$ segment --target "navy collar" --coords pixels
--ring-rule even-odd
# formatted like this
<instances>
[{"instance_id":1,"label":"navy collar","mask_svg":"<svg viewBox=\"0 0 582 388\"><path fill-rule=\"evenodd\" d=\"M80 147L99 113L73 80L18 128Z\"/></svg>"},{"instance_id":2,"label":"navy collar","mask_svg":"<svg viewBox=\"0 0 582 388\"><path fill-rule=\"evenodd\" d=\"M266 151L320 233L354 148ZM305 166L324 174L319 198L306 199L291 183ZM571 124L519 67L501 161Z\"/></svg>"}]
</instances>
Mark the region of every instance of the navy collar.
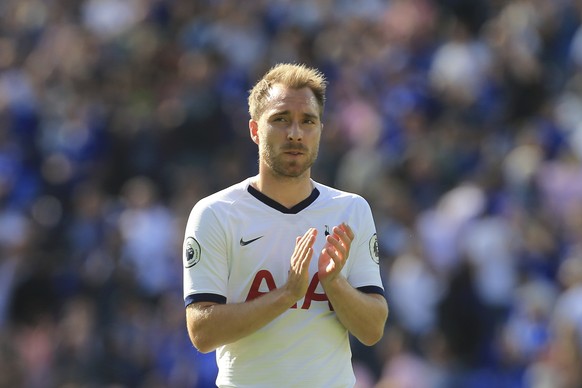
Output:
<instances>
[{"instance_id":1,"label":"navy collar","mask_svg":"<svg viewBox=\"0 0 582 388\"><path fill-rule=\"evenodd\" d=\"M281 212L285 214L297 214L302 210L306 208L316 200L320 194L319 190L316 188L314 188L309 196L297 204L290 208L286 207L269 197L259 191L250 184L247 189L248 192L257 199L272 208Z\"/></svg>"}]
</instances>

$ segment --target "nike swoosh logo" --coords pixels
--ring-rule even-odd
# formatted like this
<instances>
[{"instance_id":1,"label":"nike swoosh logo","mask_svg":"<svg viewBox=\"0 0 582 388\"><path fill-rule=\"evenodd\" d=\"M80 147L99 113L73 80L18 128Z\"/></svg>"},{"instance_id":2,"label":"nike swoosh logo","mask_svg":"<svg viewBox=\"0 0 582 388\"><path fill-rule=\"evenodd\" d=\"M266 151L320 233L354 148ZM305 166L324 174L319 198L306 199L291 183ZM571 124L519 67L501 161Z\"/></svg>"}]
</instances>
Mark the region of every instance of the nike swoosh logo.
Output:
<instances>
[{"instance_id":1,"label":"nike swoosh logo","mask_svg":"<svg viewBox=\"0 0 582 388\"><path fill-rule=\"evenodd\" d=\"M259 237L246 241L244 241L241 237L240 241L240 245L242 246L245 246L263 237L264 236L259 236Z\"/></svg>"}]
</instances>

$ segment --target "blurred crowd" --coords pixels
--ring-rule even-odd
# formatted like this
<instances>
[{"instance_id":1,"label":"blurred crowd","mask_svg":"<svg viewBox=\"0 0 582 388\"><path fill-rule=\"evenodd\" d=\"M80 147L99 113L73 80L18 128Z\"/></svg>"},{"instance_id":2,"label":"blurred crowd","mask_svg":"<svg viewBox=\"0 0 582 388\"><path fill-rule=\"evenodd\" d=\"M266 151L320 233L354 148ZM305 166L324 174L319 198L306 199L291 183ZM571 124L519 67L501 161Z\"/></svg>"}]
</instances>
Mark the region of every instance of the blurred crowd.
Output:
<instances>
[{"instance_id":1,"label":"blurred crowd","mask_svg":"<svg viewBox=\"0 0 582 388\"><path fill-rule=\"evenodd\" d=\"M383 276L391 312L383 341L372 348L352 343L359 388L438 388L485 387L580 388L582 377L582 0L262 0L243 2L221 0L1 0L0 5L0 387L213 387L214 354L201 355L191 346L186 333L182 292L182 238L187 217L195 201L257 172L256 148L248 136L247 91L276 62L300 62L320 68L330 81L320 156L314 170L315 180L363 195L371 204L377 224Z\"/></svg>"}]
</instances>

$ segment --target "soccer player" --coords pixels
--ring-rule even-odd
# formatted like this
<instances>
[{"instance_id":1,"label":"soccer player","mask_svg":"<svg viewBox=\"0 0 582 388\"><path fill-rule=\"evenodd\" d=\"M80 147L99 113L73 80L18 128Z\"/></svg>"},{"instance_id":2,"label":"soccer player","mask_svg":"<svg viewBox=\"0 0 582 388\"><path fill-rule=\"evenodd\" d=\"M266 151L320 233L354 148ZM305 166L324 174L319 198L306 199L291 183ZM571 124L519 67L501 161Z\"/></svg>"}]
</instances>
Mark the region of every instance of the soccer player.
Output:
<instances>
[{"instance_id":1,"label":"soccer player","mask_svg":"<svg viewBox=\"0 0 582 388\"><path fill-rule=\"evenodd\" d=\"M186 227L184 245L184 293L188 333L193 344L201 353L215 350L219 370L216 383L220 387L352 387L356 380L351 366L350 333L365 345L374 345L382 336L388 312L379 271L379 256L375 226L369 205L362 197L323 185L311 179L311 167L318 154L325 98L326 80L318 70L301 65L279 64L271 69L252 89L249 98L249 136L258 145L259 161L258 174L199 201L193 208Z\"/></svg>"}]
</instances>

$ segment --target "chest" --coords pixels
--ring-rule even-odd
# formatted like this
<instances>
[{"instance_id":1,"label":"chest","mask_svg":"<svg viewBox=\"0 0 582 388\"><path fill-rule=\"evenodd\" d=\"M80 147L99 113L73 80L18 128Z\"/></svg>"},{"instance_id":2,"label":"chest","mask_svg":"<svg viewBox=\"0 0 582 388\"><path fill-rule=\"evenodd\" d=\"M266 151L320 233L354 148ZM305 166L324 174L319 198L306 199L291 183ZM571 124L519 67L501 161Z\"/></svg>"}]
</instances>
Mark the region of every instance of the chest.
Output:
<instances>
[{"instance_id":1,"label":"chest","mask_svg":"<svg viewBox=\"0 0 582 388\"><path fill-rule=\"evenodd\" d=\"M355 217L349 212L329 212L313 210L309 211L305 210L297 214L276 214L268 211L255 213L253 217L248 217L245 213L237 214L245 209L238 209L232 218L227 235L229 236L227 257L228 269L229 297L239 301L244 300L254 292L267 292L272 289L281 287L287 280L290 263L295 247L296 238L303 235L310 227L316 228L318 232L313 249L314 253L309 268L309 277L312 284L312 292L324 293L315 276L317 273L317 264L319 255L324 246L326 234L332 233L332 228L342 222L355 223ZM348 271L350 266L346 265L343 271Z\"/></svg>"}]
</instances>

